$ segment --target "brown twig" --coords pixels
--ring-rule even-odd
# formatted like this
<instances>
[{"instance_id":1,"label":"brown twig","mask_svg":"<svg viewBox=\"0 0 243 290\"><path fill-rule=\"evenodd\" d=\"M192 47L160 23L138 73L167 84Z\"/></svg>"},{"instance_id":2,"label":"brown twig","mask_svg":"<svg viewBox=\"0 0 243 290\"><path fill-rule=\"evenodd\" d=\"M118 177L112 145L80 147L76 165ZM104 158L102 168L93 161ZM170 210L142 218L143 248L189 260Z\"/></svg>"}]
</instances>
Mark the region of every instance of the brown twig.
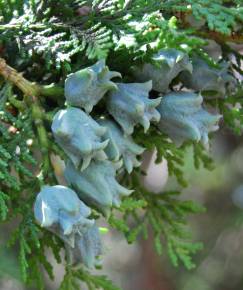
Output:
<instances>
[{"instance_id":1,"label":"brown twig","mask_svg":"<svg viewBox=\"0 0 243 290\"><path fill-rule=\"evenodd\" d=\"M3 58L0 58L0 73L4 78L6 80L17 86L25 95L29 96L33 96L37 97L41 96L48 97L55 99L63 95L64 91L62 87L51 85L39 85L35 83L29 81L25 78L23 77L22 73L17 72L14 68L10 67Z\"/></svg>"},{"instance_id":2,"label":"brown twig","mask_svg":"<svg viewBox=\"0 0 243 290\"><path fill-rule=\"evenodd\" d=\"M43 158L42 168L42 172L43 176L48 178L53 177L49 170L51 165L49 154L49 143L48 136L47 132L45 128L44 121L45 112L41 105L40 101L38 97L43 96L41 95L56 96L60 91L64 92L62 88L51 86L41 86L35 83L33 83L24 78L22 74L18 72L13 68L9 66L3 58L0 58L0 73L4 78L7 81L13 84L19 88L27 98L25 99L26 105L30 107L32 115L36 129L39 143Z\"/></svg>"}]
</instances>

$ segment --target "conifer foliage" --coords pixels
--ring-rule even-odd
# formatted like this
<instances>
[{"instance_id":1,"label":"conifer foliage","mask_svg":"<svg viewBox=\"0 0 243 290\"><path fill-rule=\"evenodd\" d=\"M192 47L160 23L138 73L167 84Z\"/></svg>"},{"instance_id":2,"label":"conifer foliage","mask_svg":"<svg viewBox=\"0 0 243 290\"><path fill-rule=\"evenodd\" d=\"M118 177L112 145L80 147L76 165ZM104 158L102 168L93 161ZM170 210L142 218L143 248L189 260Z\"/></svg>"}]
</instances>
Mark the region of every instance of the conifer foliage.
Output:
<instances>
[{"instance_id":1,"label":"conifer foliage","mask_svg":"<svg viewBox=\"0 0 243 290\"><path fill-rule=\"evenodd\" d=\"M119 290L106 276L93 274L92 269L102 267L102 229L98 229L96 222L104 215L108 227L122 232L128 243L134 243L139 236L147 239L151 232L158 255L167 252L173 265L177 266L181 263L188 269L195 267L191 256L202 248L201 243L190 241L186 225L187 216L204 210L200 205L179 198L184 192L176 191L167 191L155 194L142 186L141 179L145 173L141 168L143 152L157 150L157 162L167 159L169 176L175 176L181 189L188 185L183 173L184 156L188 147L193 147L195 167L203 166L210 170L214 167L210 155L210 141L213 133L221 127L226 126L236 134L241 134L243 127L243 91L241 79L243 57L237 50L237 44L243 43L243 1L205 0L59 0L41 0L13 1L0 0L0 223L11 222L16 226L9 238L9 246L17 245L20 269L24 283L35 284L40 289L46 289L42 269L54 280L53 267L45 255L45 249L51 249L57 262L65 265L66 273L60 286L61 290L79 289L81 281L90 289ZM211 41L221 49L221 57L215 60L207 53L205 47ZM65 162L65 169L61 173L67 184L60 184L60 169L53 160L58 156ZM60 254L64 248L65 258Z\"/></svg>"}]
</instances>

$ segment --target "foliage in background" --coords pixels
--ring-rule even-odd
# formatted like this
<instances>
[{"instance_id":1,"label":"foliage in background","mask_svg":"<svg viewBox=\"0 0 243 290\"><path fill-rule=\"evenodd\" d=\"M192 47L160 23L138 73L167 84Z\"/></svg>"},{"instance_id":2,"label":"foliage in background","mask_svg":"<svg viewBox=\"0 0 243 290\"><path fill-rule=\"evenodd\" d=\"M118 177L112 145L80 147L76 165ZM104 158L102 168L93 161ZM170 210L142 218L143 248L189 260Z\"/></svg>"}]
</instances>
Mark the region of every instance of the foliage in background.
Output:
<instances>
[{"instance_id":1,"label":"foliage in background","mask_svg":"<svg viewBox=\"0 0 243 290\"><path fill-rule=\"evenodd\" d=\"M43 254L46 247L51 248L57 261L61 262L59 251L64 247L61 241L35 224L32 211L33 204L36 194L45 183L56 184L55 169L51 161L51 154L65 155L55 144L50 132L50 121L58 106L62 107L65 101L62 87L67 75L91 64L100 59L106 58L110 69L120 71L126 81L133 81L132 68L137 65L152 61L152 56L161 49L174 48L183 51L191 57L202 57L210 66L218 68L218 64L205 52L204 47L211 38L222 48L222 60L228 62L229 66L228 70L231 75L242 74L241 63L243 56L228 42L242 43L243 8L241 1L205 0L187 1L170 0L166 1L126 0L99 0L93 1L71 0L56 1L52 0L10 1L0 0L0 57L31 81L39 84L21 83L18 78L12 79L5 75L1 80L0 106L0 216L3 221L18 220L18 224L12 235L9 245L18 244L22 277L25 282L34 283L41 289L45 289L40 266L42 265L52 279L53 277L52 267ZM134 242L140 233L147 239L149 227L153 230L154 242L157 252L161 254L165 246L172 262L176 267L180 260L189 269L195 267L190 256L202 247L200 243L192 243L185 229L187 214L201 212L201 207L190 201L180 201L178 192L166 192L160 195L151 194L140 185L138 176L143 173L137 170L130 175L123 176L123 184L136 190L132 197L124 200L119 210L124 218L118 219L114 211L109 219L109 225L124 233L129 243ZM166 136L158 132L153 125L146 136L141 130L137 130L134 137L137 143L150 150L156 148L158 153L157 159L159 163L164 157L168 162L169 174L175 176L182 187L187 185L182 169L185 151L188 146L193 146L195 167L202 165L208 169L212 169L212 161L203 147L196 143L185 143L179 148ZM223 115L225 124L237 134L241 134L243 125L242 100L242 85L236 78L235 92L230 92L226 98L218 99L205 98L205 106L218 111ZM77 289L79 280L85 281L89 289L118 289L106 277L93 275L85 269L75 270L68 267L60 289ZM170 85L171 89L177 90L179 82L177 77ZM96 107L93 116L103 112L102 104ZM0 61L0 72L4 67L4 63ZM150 97L158 97L154 91ZM98 218L97 212L93 214Z\"/></svg>"}]
</instances>

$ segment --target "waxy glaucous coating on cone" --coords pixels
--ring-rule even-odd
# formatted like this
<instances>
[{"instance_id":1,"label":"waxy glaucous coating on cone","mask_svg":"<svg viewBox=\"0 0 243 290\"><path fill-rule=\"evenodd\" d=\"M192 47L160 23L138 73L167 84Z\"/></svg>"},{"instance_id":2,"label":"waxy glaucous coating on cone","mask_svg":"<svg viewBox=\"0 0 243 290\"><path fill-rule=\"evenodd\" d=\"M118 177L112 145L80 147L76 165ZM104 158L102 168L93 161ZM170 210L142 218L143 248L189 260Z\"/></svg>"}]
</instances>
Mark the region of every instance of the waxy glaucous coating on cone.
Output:
<instances>
[{"instance_id":1,"label":"waxy glaucous coating on cone","mask_svg":"<svg viewBox=\"0 0 243 290\"><path fill-rule=\"evenodd\" d=\"M69 253L73 252L77 253L75 263L84 263L86 266L91 267L95 266L96 256L100 255L97 250L97 246L93 249L94 244L100 244L99 236L95 233L93 239L97 240L89 245L85 245L85 247L89 247L88 251L84 249L85 238L86 239L92 240L91 233L94 232L93 228L95 227L94 220L87 219L91 213L90 208L85 205L78 197L74 191L64 186L59 185L55 186L45 186L37 196L34 206L34 214L37 221L42 227L46 228L60 237L65 243Z\"/></svg>"},{"instance_id":2,"label":"waxy glaucous coating on cone","mask_svg":"<svg viewBox=\"0 0 243 290\"><path fill-rule=\"evenodd\" d=\"M234 78L227 72L228 68L226 65L220 64L220 68L215 68L211 67L203 60L199 58L193 58L192 62L193 66L193 71L194 72L190 73L186 71L181 74L180 78L184 85L187 87L197 91L206 92L206 91L211 92L213 97L225 97L227 89L233 89L234 83Z\"/></svg>"},{"instance_id":3,"label":"waxy glaucous coating on cone","mask_svg":"<svg viewBox=\"0 0 243 290\"><path fill-rule=\"evenodd\" d=\"M115 179L116 175L116 169L117 164L115 164L109 161L105 160L106 161L92 161L88 167L82 172L76 170L76 169L71 162L68 162L65 171L65 178L69 185L72 186L82 200L89 205L93 206L103 213L106 217L108 215L112 206L120 206L121 201L121 197L130 195L133 191L127 189L119 184Z\"/></svg>"},{"instance_id":4,"label":"waxy glaucous coating on cone","mask_svg":"<svg viewBox=\"0 0 243 290\"><path fill-rule=\"evenodd\" d=\"M221 117L220 115L215 115L211 114L202 108L202 104L203 100L202 95L188 92L173 92L168 94L163 97L161 103L158 108L161 115L161 119L158 126L161 131L167 133L172 140L180 144L187 140L201 141L207 148L208 145L208 133L218 130L218 123Z\"/></svg>"},{"instance_id":5,"label":"waxy glaucous coating on cone","mask_svg":"<svg viewBox=\"0 0 243 290\"><path fill-rule=\"evenodd\" d=\"M87 113L91 112L93 108L108 91L118 89L115 83L110 80L116 77L121 77L120 73L111 71L109 69L105 64L105 60L100 60L95 64L91 67L85 68L75 73L69 75L65 83L65 96L68 103L72 106L76 106L84 109Z\"/></svg>"},{"instance_id":6,"label":"waxy glaucous coating on cone","mask_svg":"<svg viewBox=\"0 0 243 290\"><path fill-rule=\"evenodd\" d=\"M71 160L75 166L77 168L81 167L81 170L84 170L89 164L92 159L102 160L106 159L106 155L104 152L104 148L108 145L109 140L102 141L101 137L105 134L106 128L102 127L88 115L80 109L71 107L64 110L60 110L54 117L52 125L52 131L57 142Z\"/></svg>"},{"instance_id":7,"label":"waxy glaucous coating on cone","mask_svg":"<svg viewBox=\"0 0 243 290\"><path fill-rule=\"evenodd\" d=\"M80 260L86 267L91 268L100 267L101 265L102 245L100 237L99 228L95 225L94 225L86 231L83 235L79 236L79 239L76 240L76 243L74 248L67 248L67 253L68 253L71 264L76 265L80 264Z\"/></svg>"},{"instance_id":8,"label":"waxy glaucous coating on cone","mask_svg":"<svg viewBox=\"0 0 243 290\"><path fill-rule=\"evenodd\" d=\"M159 105L161 98L153 99L149 99L149 92L152 88L152 83L153 82L149 81L144 83L121 83L117 84L118 90L110 93L107 99L107 109L109 112L122 128L125 133L129 135L133 133L135 125L140 124L144 127L144 130L146 133L150 126L150 121L158 122L160 118L160 115L156 108Z\"/></svg>"},{"instance_id":9,"label":"waxy glaucous coating on cone","mask_svg":"<svg viewBox=\"0 0 243 290\"><path fill-rule=\"evenodd\" d=\"M141 67L137 67L134 69L134 73L138 81L145 81L152 80L152 88L156 91L164 93L168 90L169 86L172 81L180 72L185 70L191 72L192 70L192 66L187 55L181 51L174 49L165 49L167 50L162 50L152 58L152 63L146 63Z\"/></svg>"},{"instance_id":10,"label":"waxy glaucous coating on cone","mask_svg":"<svg viewBox=\"0 0 243 290\"><path fill-rule=\"evenodd\" d=\"M125 135L119 126L115 124L115 122L109 119L101 118L97 121L100 125L107 128L107 132L103 136L104 139L109 139L108 145L105 149L105 152L111 161L118 161L121 157L125 167L128 173L131 173L134 167L140 166L141 162L137 160L137 155L141 155L144 151L146 149L138 145L134 142L131 136Z\"/></svg>"}]
</instances>

